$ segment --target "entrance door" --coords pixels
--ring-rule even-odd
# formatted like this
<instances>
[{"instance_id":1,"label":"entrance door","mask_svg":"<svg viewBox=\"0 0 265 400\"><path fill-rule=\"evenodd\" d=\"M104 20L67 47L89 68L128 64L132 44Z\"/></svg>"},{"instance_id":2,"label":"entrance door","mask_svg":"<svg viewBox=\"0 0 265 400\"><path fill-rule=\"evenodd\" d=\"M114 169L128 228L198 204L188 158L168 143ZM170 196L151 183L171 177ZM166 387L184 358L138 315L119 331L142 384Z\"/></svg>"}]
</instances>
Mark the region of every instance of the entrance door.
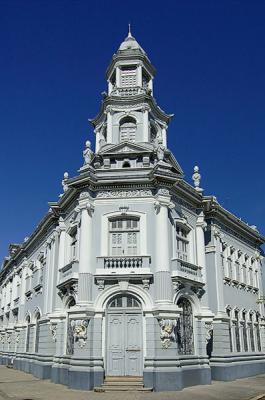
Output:
<instances>
[{"instance_id":1,"label":"entrance door","mask_svg":"<svg viewBox=\"0 0 265 400\"><path fill-rule=\"evenodd\" d=\"M112 300L108 307L107 316L107 370L107 375L114 376L114 375L123 376L142 376L142 315L139 302L133 296L120 296Z\"/></svg>"}]
</instances>

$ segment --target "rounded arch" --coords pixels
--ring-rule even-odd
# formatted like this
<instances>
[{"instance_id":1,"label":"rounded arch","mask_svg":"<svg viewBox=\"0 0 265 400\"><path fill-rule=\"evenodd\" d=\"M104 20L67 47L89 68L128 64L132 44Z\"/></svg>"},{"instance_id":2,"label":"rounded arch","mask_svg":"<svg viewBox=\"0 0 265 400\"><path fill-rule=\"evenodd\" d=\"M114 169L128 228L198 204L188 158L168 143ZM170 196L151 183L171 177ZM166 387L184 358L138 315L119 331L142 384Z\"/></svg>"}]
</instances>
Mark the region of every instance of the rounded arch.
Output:
<instances>
[{"instance_id":1,"label":"rounded arch","mask_svg":"<svg viewBox=\"0 0 265 400\"><path fill-rule=\"evenodd\" d=\"M25 315L25 318L24 319L27 324L30 324L31 320L31 315L29 311L27 311Z\"/></svg>"},{"instance_id":2,"label":"rounded arch","mask_svg":"<svg viewBox=\"0 0 265 400\"><path fill-rule=\"evenodd\" d=\"M95 311L99 313L103 313L106 308L108 303L116 296L122 294L127 295L125 294L130 294L136 298L140 303L142 307L143 312L151 311L153 307L153 301L149 293L143 289L137 286L132 284L126 285L126 287L123 287L122 282L120 284L110 287L103 292L98 295L95 301Z\"/></svg>"},{"instance_id":3,"label":"rounded arch","mask_svg":"<svg viewBox=\"0 0 265 400\"><path fill-rule=\"evenodd\" d=\"M174 296L173 301L176 305L180 299L181 298L185 298L191 302L193 314L195 316L201 312L201 307L199 299L192 290L187 288L182 288L184 289L179 290L179 292Z\"/></svg>"},{"instance_id":4,"label":"rounded arch","mask_svg":"<svg viewBox=\"0 0 265 400\"><path fill-rule=\"evenodd\" d=\"M36 307L33 314L33 318L35 322L40 319L42 315L41 310L39 307Z\"/></svg>"},{"instance_id":5,"label":"rounded arch","mask_svg":"<svg viewBox=\"0 0 265 400\"><path fill-rule=\"evenodd\" d=\"M132 112L128 113L127 113L124 112L119 115L118 115L116 120L120 127L120 125L124 122L122 121L126 121L126 119L133 120L133 122L137 125L139 122L139 120L136 114Z\"/></svg>"}]
</instances>

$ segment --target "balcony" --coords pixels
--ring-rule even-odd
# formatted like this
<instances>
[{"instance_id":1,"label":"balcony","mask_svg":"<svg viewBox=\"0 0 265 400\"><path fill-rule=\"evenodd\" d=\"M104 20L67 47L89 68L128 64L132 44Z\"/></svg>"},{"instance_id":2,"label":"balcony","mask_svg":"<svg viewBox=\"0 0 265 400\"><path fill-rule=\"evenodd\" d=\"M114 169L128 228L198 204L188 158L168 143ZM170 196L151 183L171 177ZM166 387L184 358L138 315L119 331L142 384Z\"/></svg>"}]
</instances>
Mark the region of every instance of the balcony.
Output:
<instances>
[{"instance_id":1,"label":"balcony","mask_svg":"<svg viewBox=\"0 0 265 400\"><path fill-rule=\"evenodd\" d=\"M139 86L127 86L129 87L124 87L114 88L111 93L112 96L118 96L123 97L134 96L147 93L149 89L145 89Z\"/></svg>"},{"instance_id":2,"label":"balcony","mask_svg":"<svg viewBox=\"0 0 265 400\"><path fill-rule=\"evenodd\" d=\"M64 286L65 284L70 283L76 281L78 281L78 272L79 266L78 261L74 260L72 261L59 270L59 283L58 287Z\"/></svg>"},{"instance_id":3,"label":"balcony","mask_svg":"<svg viewBox=\"0 0 265 400\"><path fill-rule=\"evenodd\" d=\"M96 275L142 275L151 275L150 267L151 257L149 256L107 256L105 257L97 257L97 266Z\"/></svg>"},{"instance_id":4,"label":"balcony","mask_svg":"<svg viewBox=\"0 0 265 400\"><path fill-rule=\"evenodd\" d=\"M203 269L199 266L180 259L172 259L172 277L179 278L185 281L194 282L196 282L200 284L204 284L201 269Z\"/></svg>"}]
</instances>

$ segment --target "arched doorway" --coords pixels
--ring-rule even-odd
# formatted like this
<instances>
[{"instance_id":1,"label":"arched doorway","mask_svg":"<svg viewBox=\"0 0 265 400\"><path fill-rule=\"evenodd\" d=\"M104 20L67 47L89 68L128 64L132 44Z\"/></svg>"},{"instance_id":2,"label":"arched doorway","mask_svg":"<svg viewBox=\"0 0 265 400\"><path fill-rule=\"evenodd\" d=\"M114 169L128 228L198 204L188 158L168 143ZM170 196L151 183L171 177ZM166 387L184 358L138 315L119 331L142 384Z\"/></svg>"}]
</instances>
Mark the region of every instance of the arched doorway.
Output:
<instances>
[{"instance_id":1,"label":"arched doorway","mask_svg":"<svg viewBox=\"0 0 265 400\"><path fill-rule=\"evenodd\" d=\"M106 331L106 372L108 376L141 376L142 374L143 355L142 336L142 312L141 305L135 297L130 295L118 295L110 300L107 306L106 315L107 328Z\"/></svg>"}]
</instances>

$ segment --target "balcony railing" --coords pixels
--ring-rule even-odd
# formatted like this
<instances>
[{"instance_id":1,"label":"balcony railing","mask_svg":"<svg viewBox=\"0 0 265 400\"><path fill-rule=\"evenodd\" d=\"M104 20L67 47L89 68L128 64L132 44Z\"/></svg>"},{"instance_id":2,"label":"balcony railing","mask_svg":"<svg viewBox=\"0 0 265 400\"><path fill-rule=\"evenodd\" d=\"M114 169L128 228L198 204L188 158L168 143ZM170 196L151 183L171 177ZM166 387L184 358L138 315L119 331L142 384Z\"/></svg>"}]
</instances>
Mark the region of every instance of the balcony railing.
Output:
<instances>
[{"instance_id":1,"label":"balcony railing","mask_svg":"<svg viewBox=\"0 0 265 400\"><path fill-rule=\"evenodd\" d=\"M146 89L139 86L130 86L126 87L121 87L117 88L117 87L112 90L111 95L116 96L126 97L129 96L133 96L141 94L146 93Z\"/></svg>"},{"instance_id":2,"label":"balcony railing","mask_svg":"<svg viewBox=\"0 0 265 400\"><path fill-rule=\"evenodd\" d=\"M202 282L202 274L201 269L203 269L199 266L180 259L173 259L172 262L172 267L173 273L172 271L173 276L177 276L186 280Z\"/></svg>"},{"instance_id":3,"label":"balcony railing","mask_svg":"<svg viewBox=\"0 0 265 400\"><path fill-rule=\"evenodd\" d=\"M110 272L113 270L117 271L121 270L124 271L133 270L137 270L141 271L143 269L150 268L150 257L148 256L111 256L107 257L98 257L97 260L98 264L98 268L103 269Z\"/></svg>"}]
</instances>

